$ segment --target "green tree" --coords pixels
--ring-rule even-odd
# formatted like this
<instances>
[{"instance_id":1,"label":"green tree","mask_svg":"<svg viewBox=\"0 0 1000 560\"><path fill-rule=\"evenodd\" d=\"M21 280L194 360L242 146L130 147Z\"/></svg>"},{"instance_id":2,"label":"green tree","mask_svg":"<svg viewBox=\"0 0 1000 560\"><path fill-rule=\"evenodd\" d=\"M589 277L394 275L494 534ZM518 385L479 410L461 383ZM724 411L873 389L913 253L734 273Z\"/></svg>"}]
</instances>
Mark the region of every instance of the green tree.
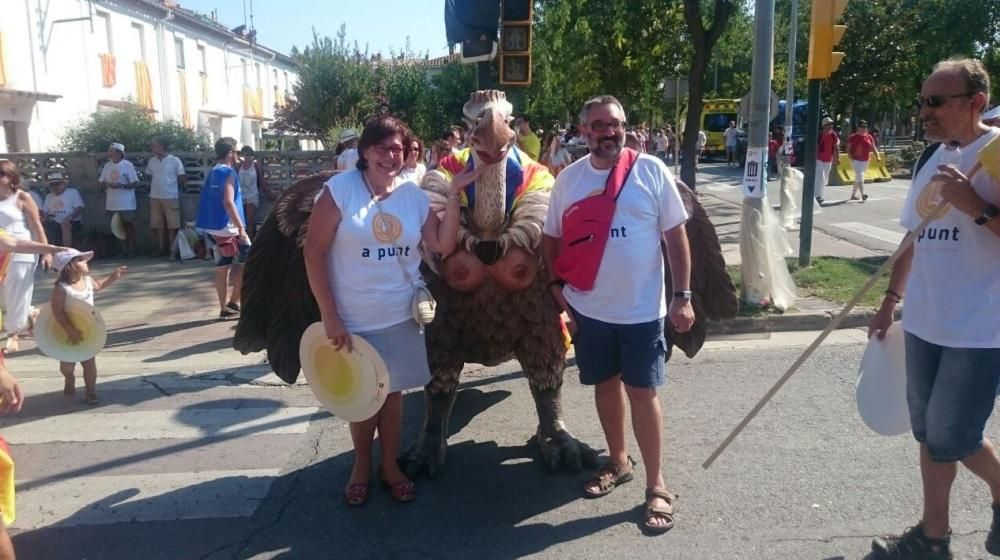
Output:
<instances>
[{"instance_id":1,"label":"green tree","mask_svg":"<svg viewBox=\"0 0 1000 560\"><path fill-rule=\"evenodd\" d=\"M688 76L689 84L688 109L685 126L685 134L682 141L681 148L684 158L681 170L681 179L693 188L696 184L696 172L695 174L697 131L701 129L702 110L705 88L704 79L713 49L725 30L731 16L739 7L739 0L715 0L709 21L704 9L702 0L684 0L684 10L688 33L694 48Z\"/></svg>"},{"instance_id":2,"label":"green tree","mask_svg":"<svg viewBox=\"0 0 1000 560\"><path fill-rule=\"evenodd\" d=\"M167 142L172 151L183 152L205 150L209 148L207 140L204 136L192 131L175 121L158 122L146 110L134 105L130 105L124 108L111 111L94 113L67 128L61 139L61 148L66 151L81 152L105 152L111 142L120 142L132 151L148 151L153 138L160 138Z\"/></svg>"},{"instance_id":3,"label":"green tree","mask_svg":"<svg viewBox=\"0 0 1000 560\"><path fill-rule=\"evenodd\" d=\"M355 126L367 116L376 112L381 100L371 92L380 91L367 54L360 51L357 46L348 47L345 26L341 24L336 41L328 37L321 37L314 31L311 45L300 52L293 48L292 56L299 62L300 69L299 80L293 88L293 94L284 107L278 108L273 128L280 132L301 133L324 137L332 130L348 126Z\"/></svg>"}]
</instances>

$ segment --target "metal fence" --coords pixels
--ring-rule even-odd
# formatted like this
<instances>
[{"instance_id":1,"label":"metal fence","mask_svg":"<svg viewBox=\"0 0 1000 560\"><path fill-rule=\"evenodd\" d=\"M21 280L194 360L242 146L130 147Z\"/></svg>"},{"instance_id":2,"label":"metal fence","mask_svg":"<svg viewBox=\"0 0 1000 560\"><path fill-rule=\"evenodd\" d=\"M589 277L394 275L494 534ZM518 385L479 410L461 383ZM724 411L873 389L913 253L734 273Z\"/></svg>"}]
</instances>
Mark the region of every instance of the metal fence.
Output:
<instances>
[{"instance_id":1,"label":"metal fence","mask_svg":"<svg viewBox=\"0 0 1000 560\"><path fill-rule=\"evenodd\" d=\"M14 162L22 176L22 184L44 197L48 191L48 180L52 174L59 173L69 177L68 184L79 191L85 203L83 218L87 230L102 233L110 232L109 218L105 212L105 194L97 179L107 159L106 153L14 153L0 155L0 159L8 159ZM318 173L332 173L336 165L333 151L261 151L255 153L266 181L266 192L262 192L255 221L260 224L269 212L273 199L297 180ZM187 180L180 190L181 216L183 221L193 221L196 215L200 191L205 178L217 161L213 152L182 153L173 153L183 162ZM156 244L149 229L149 196L151 177L145 172L148 162L154 155L148 152L126 153L126 158L133 163L139 175L137 229L140 245L148 247Z\"/></svg>"}]
</instances>

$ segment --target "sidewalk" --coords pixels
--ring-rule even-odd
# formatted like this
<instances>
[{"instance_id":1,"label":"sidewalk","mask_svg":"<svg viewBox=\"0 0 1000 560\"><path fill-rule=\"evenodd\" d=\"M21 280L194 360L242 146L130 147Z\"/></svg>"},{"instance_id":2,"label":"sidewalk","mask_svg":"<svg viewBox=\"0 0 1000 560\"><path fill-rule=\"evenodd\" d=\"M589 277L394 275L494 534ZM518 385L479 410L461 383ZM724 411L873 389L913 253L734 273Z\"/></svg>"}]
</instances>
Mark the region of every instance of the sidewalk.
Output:
<instances>
[{"instance_id":1,"label":"sidewalk","mask_svg":"<svg viewBox=\"0 0 1000 560\"><path fill-rule=\"evenodd\" d=\"M802 297L797 299L793 307L785 312L751 317L738 317L734 319L710 324L709 333L714 335L782 331L811 331L824 329L844 307L840 304L813 297ZM739 205L709 193L698 198L714 223L719 238L726 264L730 266L737 266L741 264L740 242L740 225L741 209ZM831 236L814 228L812 238L812 257L831 256L849 258L859 258L877 256L882 254ZM875 310L867 308L854 308L838 328L855 328L867 326ZM799 257L799 231L787 232L794 252L788 257Z\"/></svg>"}]
</instances>

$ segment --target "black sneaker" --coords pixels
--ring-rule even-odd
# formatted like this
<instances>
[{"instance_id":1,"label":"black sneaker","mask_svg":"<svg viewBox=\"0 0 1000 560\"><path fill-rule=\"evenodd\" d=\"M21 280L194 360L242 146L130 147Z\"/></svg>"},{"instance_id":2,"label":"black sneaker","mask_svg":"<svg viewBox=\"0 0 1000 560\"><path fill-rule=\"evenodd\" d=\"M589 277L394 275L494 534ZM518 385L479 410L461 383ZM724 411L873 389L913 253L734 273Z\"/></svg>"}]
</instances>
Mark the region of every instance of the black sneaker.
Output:
<instances>
[{"instance_id":1,"label":"black sneaker","mask_svg":"<svg viewBox=\"0 0 1000 560\"><path fill-rule=\"evenodd\" d=\"M918 525L907 529L901 536L894 536L878 537L872 541L872 549L875 559L882 560L954 560L949 548L950 542L950 534L941 539L931 539L925 536L921 526Z\"/></svg>"},{"instance_id":2,"label":"black sneaker","mask_svg":"<svg viewBox=\"0 0 1000 560\"><path fill-rule=\"evenodd\" d=\"M220 312L219 317L220 320L226 320L234 318L239 316L239 312L227 309Z\"/></svg>"},{"instance_id":3,"label":"black sneaker","mask_svg":"<svg viewBox=\"0 0 1000 560\"><path fill-rule=\"evenodd\" d=\"M992 508L993 514L993 520L990 531L985 542L985 547L988 552L995 556L1000 556L1000 504L993 504Z\"/></svg>"},{"instance_id":4,"label":"black sneaker","mask_svg":"<svg viewBox=\"0 0 1000 560\"><path fill-rule=\"evenodd\" d=\"M865 194L863 194L862 197L862 202L866 201L869 197L869 195Z\"/></svg>"},{"instance_id":5,"label":"black sneaker","mask_svg":"<svg viewBox=\"0 0 1000 560\"><path fill-rule=\"evenodd\" d=\"M816 202L820 205L821 205L826 201L821 197L817 197L816 200Z\"/></svg>"},{"instance_id":6,"label":"black sneaker","mask_svg":"<svg viewBox=\"0 0 1000 560\"><path fill-rule=\"evenodd\" d=\"M233 302L229 302L225 305L227 309L232 311L238 313L241 311L241 305Z\"/></svg>"}]
</instances>

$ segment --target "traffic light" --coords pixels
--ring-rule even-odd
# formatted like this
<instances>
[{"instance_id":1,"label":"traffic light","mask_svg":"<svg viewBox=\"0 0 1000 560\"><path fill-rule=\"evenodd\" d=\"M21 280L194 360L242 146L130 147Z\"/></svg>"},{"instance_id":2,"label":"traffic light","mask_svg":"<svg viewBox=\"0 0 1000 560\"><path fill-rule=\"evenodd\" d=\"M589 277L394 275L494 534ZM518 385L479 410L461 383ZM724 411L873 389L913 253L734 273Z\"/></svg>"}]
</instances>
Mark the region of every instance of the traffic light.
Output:
<instances>
[{"instance_id":1,"label":"traffic light","mask_svg":"<svg viewBox=\"0 0 1000 560\"><path fill-rule=\"evenodd\" d=\"M449 46L460 42L462 62L471 63L493 60L497 53L497 32L500 13L500 1L496 0L492 2L480 0L448 0L445 4L445 22L446 34Z\"/></svg>"},{"instance_id":2,"label":"traffic light","mask_svg":"<svg viewBox=\"0 0 1000 560\"><path fill-rule=\"evenodd\" d=\"M844 56L844 52L837 52L833 51L834 46L840 42L847 27L836 23L846 8L848 0L813 0L812 6L808 71L808 79L825 79L830 77L838 68Z\"/></svg>"},{"instance_id":3,"label":"traffic light","mask_svg":"<svg viewBox=\"0 0 1000 560\"><path fill-rule=\"evenodd\" d=\"M526 86L531 84L531 61L533 0L504 0L502 10L501 33L500 83L505 85Z\"/></svg>"}]
</instances>

